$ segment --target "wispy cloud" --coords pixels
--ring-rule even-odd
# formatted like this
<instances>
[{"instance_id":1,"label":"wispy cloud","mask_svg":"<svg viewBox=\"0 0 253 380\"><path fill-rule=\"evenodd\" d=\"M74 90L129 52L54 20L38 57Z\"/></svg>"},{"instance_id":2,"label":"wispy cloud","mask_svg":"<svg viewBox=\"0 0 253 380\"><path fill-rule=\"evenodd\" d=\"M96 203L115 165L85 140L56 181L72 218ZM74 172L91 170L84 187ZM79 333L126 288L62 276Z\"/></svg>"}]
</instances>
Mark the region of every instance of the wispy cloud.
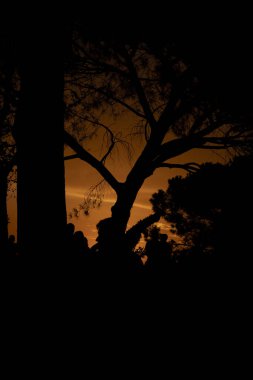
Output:
<instances>
[{"instance_id":1,"label":"wispy cloud","mask_svg":"<svg viewBox=\"0 0 253 380\"><path fill-rule=\"evenodd\" d=\"M85 195L85 191L84 190L80 190L76 188L73 188L67 187L66 191L66 195L69 197L81 199L83 199ZM134 208L135 207L143 209L149 210L152 208L148 205L143 203L137 202L135 202L134 204ZM112 198L103 198L103 202L111 204L114 204L116 199Z\"/></svg>"},{"instance_id":2,"label":"wispy cloud","mask_svg":"<svg viewBox=\"0 0 253 380\"><path fill-rule=\"evenodd\" d=\"M139 202L135 202L133 207L137 207L138 208L150 210L151 208L151 207L146 205ZM112 204L115 203L115 199L108 198L104 198L106 199L103 199L103 203L104 202Z\"/></svg>"},{"instance_id":3,"label":"wispy cloud","mask_svg":"<svg viewBox=\"0 0 253 380\"><path fill-rule=\"evenodd\" d=\"M76 198L82 198L83 200L85 192L85 191L80 189L80 190L77 188L66 187L66 196Z\"/></svg>"}]
</instances>

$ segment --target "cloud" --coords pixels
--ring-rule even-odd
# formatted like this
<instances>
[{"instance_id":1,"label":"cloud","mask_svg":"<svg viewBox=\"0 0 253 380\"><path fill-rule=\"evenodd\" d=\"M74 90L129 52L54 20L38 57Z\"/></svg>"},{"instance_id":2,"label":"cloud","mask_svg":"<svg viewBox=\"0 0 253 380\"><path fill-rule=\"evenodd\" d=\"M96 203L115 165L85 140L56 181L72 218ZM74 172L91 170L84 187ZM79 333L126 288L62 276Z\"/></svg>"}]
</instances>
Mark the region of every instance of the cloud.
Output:
<instances>
[{"instance_id":1,"label":"cloud","mask_svg":"<svg viewBox=\"0 0 253 380\"><path fill-rule=\"evenodd\" d=\"M76 188L66 187L66 196L76 198L82 198L82 199L84 198L84 194L85 194L84 190L78 190L78 188Z\"/></svg>"},{"instance_id":2,"label":"cloud","mask_svg":"<svg viewBox=\"0 0 253 380\"><path fill-rule=\"evenodd\" d=\"M66 194L68 197L75 198L83 199L85 195L85 191L84 190L80 190L77 188L66 187ZM148 205L144 203L139 202L135 202L133 207L136 207L142 209L151 210L151 206ZM116 200L116 196L115 198L103 198L103 202L105 203L114 204Z\"/></svg>"},{"instance_id":3,"label":"cloud","mask_svg":"<svg viewBox=\"0 0 253 380\"><path fill-rule=\"evenodd\" d=\"M150 210L151 208L151 207L146 205L139 202L135 202L133 206L133 207L137 207L138 208ZM114 204L112 203L115 203L115 199L105 198L104 197L103 202Z\"/></svg>"}]
</instances>

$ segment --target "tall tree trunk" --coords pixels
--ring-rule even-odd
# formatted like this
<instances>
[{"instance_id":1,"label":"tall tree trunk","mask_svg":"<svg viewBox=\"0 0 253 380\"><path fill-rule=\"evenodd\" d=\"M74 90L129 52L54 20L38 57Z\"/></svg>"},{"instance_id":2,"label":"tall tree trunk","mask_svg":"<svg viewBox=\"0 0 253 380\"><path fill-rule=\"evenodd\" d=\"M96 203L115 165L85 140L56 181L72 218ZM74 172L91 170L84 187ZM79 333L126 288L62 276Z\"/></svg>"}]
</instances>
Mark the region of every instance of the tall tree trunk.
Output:
<instances>
[{"instance_id":1,"label":"tall tree trunk","mask_svg":"<svg viewBox=\"0 0 253 380\"><path fill-rule=\"evenodd\" d=\"M126 234L127 224L130 218L131 210L137 195L145 179L138 179L138 180L124 183L121 189L117 195L117 200L112 209L112 214L111 218L105 219L99 223L98 234L98 240L102 254L112 258L116 263L120 260L124 258L128 253L128 244L126 244Z\"/></svg>"},{"instance_id":2,"label":"tall tree trunk","mask_svg":"<svg viewBox=\"0 0 253 380\"><path fill-rule=\"evenodd\" d=\"M8 221L7 204L7 200L8 180L8 174L4 171L0 171L0 251L2 255L3 251L5 253L8 241Z\"/></svg>"},{"instance_id":3,"label":"tall tree trunk","mask_svg":"<svg viewBox=\"0 0 253 380\"><path fill-rule=\"evenodd\" d=\"M56 24L53 29L39 22L38 26L34 24L30 33L23 33L20 48L21 99L16 122L17 150L18 178L17 194L18 210L18 242L24 255L42 256L46 258L54 258L62 255L66 225L65 185L64 168L64 143L63 139L64 123L63 91L64 87L64 45L62 30L58 30Z\"/></svg>"}]
</instances>

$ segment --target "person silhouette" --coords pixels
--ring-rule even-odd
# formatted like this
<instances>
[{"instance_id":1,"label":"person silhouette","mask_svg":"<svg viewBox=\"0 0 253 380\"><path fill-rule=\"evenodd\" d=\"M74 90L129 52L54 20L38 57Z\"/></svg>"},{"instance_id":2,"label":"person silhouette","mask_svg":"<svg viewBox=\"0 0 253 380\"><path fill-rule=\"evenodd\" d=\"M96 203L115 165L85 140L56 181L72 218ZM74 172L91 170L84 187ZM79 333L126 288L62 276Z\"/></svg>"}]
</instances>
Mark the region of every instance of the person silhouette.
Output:
<instances>
[{"instance_id":1,"label":"person silhouette","mask_svg":"<svg viewBox=\"0 0 253 380\"><path fill-rule=\"evenodd\" d=\"M14 235L10 235L8 239L7 248L7 253L9 257L15 257L17 254L17 244L15 242L15 237Z\"/></svg>"},{"instance_id":2,"label":"person silhouette","mask_svg":"<svg viewBox=\"0 0 253 380\"><path fill-rule=\"evenodd\" d=\"M98 254L108 254L109 251L110 253L111 244L110 246L111 242L115 239L115 236L113 232L112 223L112 218L106 218L100 221L99 221L97 225L96 225L98 232L98 236L96 240L98 242L91 248L93 253Z\"/></svg>"},{"instance_id":3,"label":"person silhouette","mask_svg":"<svg viewBox=\"0 0 253 380\"><path fill-rule=\"evenodd\" d=\"M79 257L86 256L89 252L88 241L86 237L84 235L82 231L76 231L73 236L73 250L72 252L75 257Z\"/></svg>"}]
</instances>

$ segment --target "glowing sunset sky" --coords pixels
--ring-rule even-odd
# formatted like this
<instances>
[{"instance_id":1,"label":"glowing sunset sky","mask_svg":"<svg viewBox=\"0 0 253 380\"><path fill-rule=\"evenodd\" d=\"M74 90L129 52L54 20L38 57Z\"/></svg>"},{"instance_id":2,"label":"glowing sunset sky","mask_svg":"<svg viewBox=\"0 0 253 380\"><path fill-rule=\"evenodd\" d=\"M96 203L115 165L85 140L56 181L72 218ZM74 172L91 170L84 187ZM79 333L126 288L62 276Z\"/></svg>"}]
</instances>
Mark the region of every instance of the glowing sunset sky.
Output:
<instances>
[{"instance_id":1,"label":"glowing sunset sky","mask_svg":"<svg viewBox=\"0 0 253 380\"><path fill-rule=\"evenodd\" d=\"M82 230L88 239L90 248L94 244L97 236L96 225L100 220L111 216L110 210L116 199L115 193L107 183L103 190L104 196L102 206L98 209L92 209L89 216L83 214L76 218L69 219L69 214L73 208L77 208L89 191L90 187L95 185L100 182L102 178L94 168L79 159L65 160L66 198L68 221L74 223L77 230ZM186 175L185 170L175 169L159 168L145 182L139 193L132 209L128 227L130 227L140 220L151 214L152 210L149 200L154 192L160 189L167 189L168 179L177 175ZM124 182L130 170L144 146L145 142L139 135L127 138L131 145L131 158L129 159L127 151L120 145L107 160L105 166L108 168L118 181ZM169 161L172 163L201 162L214 162L222 160L219 152L195 149ZM120 124L120 130L122 134L128 136L132 131L133 126L136 120L131 114L124 114L114 123L107 117L105 121L116 134ZM10 218L9 233L13 234L17 237L16 226L16 201L15 194L10 194L8 198L9 218ZM101 135L90 140L84 140L84 147L97 158L101 157L102 153L101 142ZM170 227L162 218L157 225L161 228L163 233L167 233L171 239L175 237L169 231ZM65 156L75 153L66 147ZM39 199L36 205L37 211L39 214ZM48 218L54 218L53 211L51 216L50 214Z\"/></svg>"},{"instance_id":2,"label":"glowing sunset sky","mask_svg":"<svg viewBox=\"0 0 253 380\"><path fill-rule=\"evenodd\" d=\"M66 189L67 213L69 214L73 208L78 206L91 187L101 180L100 175L91 166L78 159L65 161ZM131 217L129 223L129 228L138 221L152 213L151 205L149 201L153 193L160 189L166 189L168 184L168 179L176 175L185 175L185 171L174 169L161 168L156 170L153 176L147 179L139 193L135 203L131 212ZM67 219L76 225L76 230L82 230L88 239L90 248L94 244L97 235L96 224L102 219L111 216L110 209L116 198L114 191L107 185L104 190L104 197L103 202L100 208L92 210L89 216L82 215L78 218ZM123 181L133 164L142 144L141 141L134 141L134 154L132 163L128 163L127 154L121 150L106 162L106 166L119 181ZM218 162L222 161L221 152L210 151L206 150L192 150L192 151L170 161L176 163L195 162L199 163L206 162ZM16 228L16 199L15 194L8 194L8 214L10 219L9 230L9 234L17 235ZM223 54L222 58L224 62L222 66L221 73L217 78L220 79L224 73L229 73L228 66L224 63L228 62L228 58L224 60L227 53L222 43L220 42ZM129 128L133 126L132 119L126 116L124 121L117 121L121 129L126 131L128 127L123 124L128 122ZM173 237L169 231L169 226L162 218L158 225L171 238ZM232 37L230 51L234 60L234 44L238 43ZM91 153L98 153L99 147L96 151L96 143L95 138L91 145L92 149ZM213 53L213 57L212 63L215 62L215 56L212 49L208 49L208 59ZM40 213L40 203L38 199L34 212ZM242 59L240 53L236 62L251 62ZM234 83L229 80L230 88L233 89ZM217 62L220 62L220 56L215 49L218 58ZM232 68L236 66L234 62L229 71L232 72ZM49 219L54 217L53 213L48 215ZM241 81L241 72L238 76L238 81ZM213 73L217 72L217 64L216 67L216 72L214 68ZM243 95L238 90L238 94ZM196 46L202 46L202 43Z\"/></svg>"},{"instance_id":3,"label":"glowing sunset sky","mask_svg":"<svg viewBox=\"0 0 253 380\"><path fill-rule=\"evenodd\" d=\"M100 175L89 165L78 159L65 161L66 190L67 214L71 212L72 208L76 207L80 204L92 185L98 183L101 179ZM184 175L185 171L174 169L161 168L156 170L152 177L147 179L139 193L131 213L131 217L129 223L129 228L139 220L149 215L152 211L151 205L149 201L151 195L159 189L167 189L168 179L176 175ZM107 185L105 185L103 203L99 209L92 209L89 216L81 215L77 218L73 217L71 220L68 215L68 220L75 224L77 230L82 230L89 241L89 246L94 245L97 234L96 225L101 219L111 216L110 210L116 198L114 191ZM200 163L204 161L221 161L221 157L216 155L215 151L206 151L194 150L181 156L173 161L181 163L189 161L194 161ZM130 165L124 157L120 159L120 154L117 159L108 160L107 166L116 177L117 179L122 180L129 170ZM9 228L9 233L16 235L16 199L15 194L9 194L8 198L9 214L10 221ZM169 231L169 226L162 218L157 225L161 228L163 232L168 234L170 239L174 237ZM38 200L37 212L39 213L39 202ZM53 214L48 216L53 218Z\"/></svg>"},{"instance_id":4,"label":"glowing sunset sky","mask_svg":"<svg viewBox=\"0 0 253 380\"><path fill-rule=\"evenodd\" d=\"M65 166L66 170L66 192L67 208L68 212L79 204L91 186L99 182L101 178L94 169L80 160L77 159L72 161L67 161ZM156 170L152 177L147 179L138 195L131 213L131 217L129 223L129 227L133 225L139 220L151 214L152 210L149 200L154 192L160 189L167 189L168 179L176 175L184 175L185 171L174 169L161 168ZM76 229L81 229L87 237L91 246L94 242L97 235L96 226L99 220L110 216L110 209L116 199L114 191L107 185L104 190L104 197L102 205L99 209L93 209L88 217L83 215L77 219L72 217L72 222L76 225ZM186 154L174 161L179 162L195 161L200 163L204 161L220 161L220 157L216 155L214 151L209 151L201 152L196 150ZM128 164L123 162L117 166L117 162L112 162L108 161L108 168L118 177L115 173L120 171L120 177L128 171ZM163 231L173 237L169 230L169 226L165 221L161 219L158 225Z\"/></svg>"}]
</instances>

